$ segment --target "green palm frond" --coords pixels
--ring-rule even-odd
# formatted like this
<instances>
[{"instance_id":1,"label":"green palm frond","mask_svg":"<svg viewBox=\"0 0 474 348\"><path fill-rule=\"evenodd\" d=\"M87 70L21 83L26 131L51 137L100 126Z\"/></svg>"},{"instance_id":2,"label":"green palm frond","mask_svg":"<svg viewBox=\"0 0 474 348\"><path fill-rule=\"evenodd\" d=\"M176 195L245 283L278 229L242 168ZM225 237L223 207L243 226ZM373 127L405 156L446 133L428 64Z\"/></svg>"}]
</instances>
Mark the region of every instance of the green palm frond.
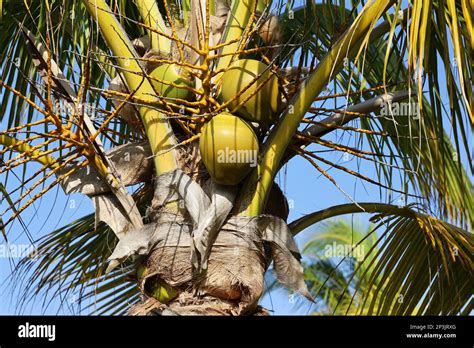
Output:
<instances>
[{"instance_id":1,"label":"green palm frond","mask_svg":"<svg viewBox=\"0 0 474 348\"><path fill-rule=\"evenodd\" d=\"M22 37L19 22L32 31L34 35L44 40L49 34L52 45L53 58L60 66L64 67L64 74L74 86L80 85L81 78L84 74L84 61L80 55L86 55L89 48L93 49L92 55L94 60L104 64L92 64L90 82L91 86L103 86L108 76L98 67L104 67L110 72L115 70L110 68L111 62L107 57L109 50L100 35L94 38L92 43L90 35L94 30L85 8L81 1L52 1L34 0L25 2L11 1L5 2L1 21L2 31L10 34L0 36L1 79L24 95L29 97L33 92L28 80L39 82L39 78L25 43ZM7 117L7 128L21 124L31 122L34 116L31 109L27 109L24 100L7 91L1 95L0 104L0 121ZM137 8L124 0L113 0L110 5L126 27L127 32L133 39L144 35L143 29L131 23L125 19L140 20ZM19 78L22 74L27 78ZM6 112L8 106L10 110Z\"/></svg>"},{"instance_id":2,"label":"green palm frond","mask_svg":"<svg viewBox=\"0 0 474 348\"><path fill-rule=\"evenodd\" d=\"M360 246L370 240L368 249L364 249L364 257L356 265L339 297L338 305L334 307L334 311L374 315L444 315L469 314L469 306L474 288L472 281L474 274L474 235L453 225L419 212L409 207L401 207L368 203L360 203L337 206L308 215L296 221L290 225L295 233L317 221L342 214L366 212L375 214L372 220L378 222L376 228L359 240L351 241L351 245ZM318 237L310 245L314 251L331 240L341 240L348 241L349 231L343 239L338 238L340 234L336 228L334 235L329 231L321 236L322 245ZM378 230L377 239L373 234ZM333 275L329 273L328 280ZM325 290L323 284L320 289ZM348 302L347 295L351 298Z\"/></svg>"},{"instance_id":3,"label":"green palm frond","mask_svg":"<svg viewBox=\"0 0 474 348\"><path fill-rule=\"evenodd\" d=\"M121 305L132 303L138 299L139 291L135 283L129 279L133 269L129 263L105 275L107 260L117 242L117 238L111 229L101 222L95 229L95 216L91 214L46 235L37 241L37 245L34 257L26 257L20 262L12 275L13 282L21 285L20 301L25 305L37 298L58 298L62 299L61 307L72 303L67 302L73 298L80 311L86 313L105 314L125 314L125 309L120 310ZM114 306L109 305L114 302Z\"/></svg>"},{"instance_id":4,"label":"green palm frond","mask_svg":"<svg viewBox=\"0 0 474 348\"><path fill-rule=\"evenodd\" d=\"M387 153L392 155L401 154L400 165L405 168L408 178L427 200L436 204L438 213L441 218L449 219L466 227L473 226L474 208L473 191L473 186L466 172L473 170L468 141L462 141L465 147L459 146L459 139L468 139L471 130L455 126L456 119L465 117L459 106L454 105L454 112L450 115L441 107L440 80L437 74L438 62L431 62L430 71L425 74L431 81L428 88L430 92L428 96L424 95L421 100L423 107L418 114L412 115L405 113L397 115L379 115L374 122L369 118L361 118L361 125L365 128L377 131L384 130L390 134L390 139L383 138L367 135L368 139L373 150L379 154ZM364 76L371 85L378 84L384 71L383 54L387 47L368 48L366 59L372 62ZM393 50L386 68L387 75L392 77L396 83L407 81L408 69L399 63L402 59L403 50L396 54ZM445 123L448 117L454 125L453 131L458 133L451 137L455 143L449 138ZM467 157L467 168L463 167L461 159ZM465 120L458 124L465 125L470 123ZM458 103L458 95L452 103ZM386 175L386 180L391 180L390 175ZM437 52L433 52L429 56L436 56ZM416 100L406 102L417 104ZM379 166L379 171L385 171Z\"/></svg>"},{"instance_id":5,"label":"green palm frond","mask_svg":"<svg viewBox=\"0 0 474 348\"><path fill-rule=\"evenodd\" d=\"M421 315L449 315L462 314L472 295L474 288L472 280L474 275L474 238L472 234L447 223L429 216L420 214L414 214L410 217L400 217L396 215L389 216L381 221L380 227L386 225L387 230L383 233L388 239L379 238L380 249L374 257L377 261L373 263L368 280L368 292L375 290L376 292L371 301L366 301L369 306L368 314L383 314L388 313L398 315L416 314ZM373 289L373 279L377 279L379 285L377 290ZM368 296L364 296L364 300L368 300ZM377 303L377 310L373 309Z\"/></svg>"},{"instance_id":6,"label":"green palm frond","mask_svg":"<svg viewBox=\"0 0 474 348\"><path fill-rule=\"evenodd\" d=\"M40 297L47 299L57 297L62 299L62 305L67 305L71 296L76 300L75 304L81 313L117 315L125 314L130 305L138 301L140 292L135 279L135 269L132 260L127 261L119 267L108 273L105 272L108 264L107 260L117 244L118 240L114 233L108 226L101 222L96 225L96 219L94 214L90 214L79 219L42 237L33 244L36 245L34 257L29 256L21 260L12 275L13 282L21 285L20 302L26 304L30 301ZM146 206L150 203L152 191L147 186L136 191L137 204L142 214L145 214Z\"/></svg>"},{"instance_id":7,"label":"green palm frond","mask_svg":"<svg viewBox=\"0 0 474 348\"><path fill-rule=\"evenodd\" d=\"M434 204L437 215L468 228L474 224L474 193L474 189L467 172L473 172L471 152L472 142L468 140L472 129L466 114L470 106L463 102L462 90L456 89L455 70L448 57L451 47L445 42L446 36L440 38L437 30L432 30L430 38L419 42L437 42L429 46L429 54L424 56L425 70L423 74L425 83L423 97L405 100L412 105L422 102L422 108L419 114L408 113L381 115L377 112L352 123L377 134L351 132L355 143L362 143L363 138L367 139L372 152L377 154L375 158L381 162L373 161L379 176L378 180L383 180L391 187L398 174L407 180L424 199ZM407 53L406 23L412 23L411 11L404 10L400 18L395 14L385 16L385 20L376 26L372 32L367 48L355 62L355 52L347 57L353 61L335 77L335 84L342 94L348 94L347 102L355 104L374 97L374 93L366 89L375 88L391 91L410 89L416 92L416 81L410 77L410 67L404 64L404 57ZM308 2L307 6L295 9L289 18L288 11L282 15L284 37L290 44L284 46L282 57L288 57L282 64L298 64L304 68L313 69L343 31L351 24L357 13L331 3L315 4ZM442 104L443 78L440 74L438 56L443 57L450 104L450 111ZM435 2L430 16L431 27L440 29L439 12L445 9L442 2ZM383 159L391 156L392 165L402 167L402 172L395 171L384 164ZM464 13L459 5L456 13L458 20L463 23ZM466 75L472 80L472 72L467 67ZM447 122L452 123L452 130L447 130ZM380 132L386 132L389 136L379 136ZM297 53L304 57L297 62ZM465 44L466 49L465 56L470 50ZM294 47L299 41L304 43Z\"/></svg>"},{"instance_id":8,"label":"green palm frond","mask_svg":"<svg viewBox=\"0 0 474 348\"><path fill-rule=\"evenodd\" d=\"M371 249L376 241L376 234L370 233L371 227L367 232L360 229L358 225L351 225L347 220L329 220L322 225L306 243L303 249L303 255L309 258L305 268L305 278L313 295L317 298L316 304L319 307L314 314L329 314L342 315L346 314L346 308L350 308L348 314L355 314L360 308L360 295L353 299L353 292L357 284L361 289L358 294L366 293L366 289L357 276L363 272L365 263L361 263L365 252ZM358 274L352 277L355 267L360 267ZM349 306L352 301L353 305Z\"/></svg>"}]
</instances>

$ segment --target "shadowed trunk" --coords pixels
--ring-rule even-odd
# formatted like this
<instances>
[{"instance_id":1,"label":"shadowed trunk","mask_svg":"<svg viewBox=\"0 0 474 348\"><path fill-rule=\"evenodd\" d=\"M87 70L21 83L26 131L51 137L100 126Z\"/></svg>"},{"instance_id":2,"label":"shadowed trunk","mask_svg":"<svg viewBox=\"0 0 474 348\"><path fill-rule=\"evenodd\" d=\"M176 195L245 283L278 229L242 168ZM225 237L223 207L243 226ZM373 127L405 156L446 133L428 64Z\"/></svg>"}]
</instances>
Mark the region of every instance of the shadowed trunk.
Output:
<instances>
[{"instance_id":1,"label":"shadowed trunk","mask_svg":"<svg viewBox=\"0 0 474 348\"><path fill-rule=\"evenodd\" d=\"M98 180L93 168L86 168L64 181L63 186L67 193L81 192L90 196L96 202L107 202L108 209L96 209L96 219L106 222L119 235L119 242L110 258L110 270L129 258L133 258L137 268L137 283L142 293L142 302L129 310L131 315L177 314L182 315L268 315L267 311L257 305L264 290L264 274L273 260L277 278L289 287L309 297L302 276L302 268L299 262L300 254L285 223L288 216L288 206L285 196L275 183L263 215L256 217L237 216L233 213L232 202L223 201L223 196L235 197L237 188L218 185L210 179L200 158L196 142L180 148L179 162L182 170L152 179L153 168L150 147L145 143L132 143L115 148L108 152L108 156L115 165L126 186L144 182L153 183L155 192L145 217L148 222L143 228L123 233L127 225L109 192L109 188ZM198 227L204 223L204 230ZM124 225L116 221L124 221Z\"/></svg>"}]
</instances>

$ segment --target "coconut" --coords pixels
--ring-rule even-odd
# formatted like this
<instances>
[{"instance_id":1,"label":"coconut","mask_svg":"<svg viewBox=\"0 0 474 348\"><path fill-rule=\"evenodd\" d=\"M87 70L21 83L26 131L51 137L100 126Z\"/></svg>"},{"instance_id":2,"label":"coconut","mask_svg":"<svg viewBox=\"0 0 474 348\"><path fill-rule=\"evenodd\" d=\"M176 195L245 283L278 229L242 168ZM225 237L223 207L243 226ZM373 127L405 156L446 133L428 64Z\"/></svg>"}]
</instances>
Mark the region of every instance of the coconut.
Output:
<instances>
[{"instance_id":1,"label":"coconut","mask_svg":"<svg viewBox=\"0 0 474 348\"><path fill-rule=\"evenodd\" d=\"M282 39L282 35L280 22L278 16L270 16L263 24L259 29L258 33L266 45L276 44L280 43Z\"/></svg>"},{"instance_id":2,"label":"coconut","mask_svg":"<svg viewBox=\"0 0 474 348\"><path fill-rule=\"evenodd\" d=\"M259 61L251 59L242 59L235 62L222 76L222 84L219 97L220 102L230 102L228 108L235 111L235 113L249 121L269 124L277 120L281 98L277 76L273 73L267 65Z\"/></svg>"},{"instance_id":3,"label":"coconut","mask_svg":"<svg viewBox=\"0 0 474 348\"><path fill-rule=\"evenodd\" d=\"M257 137L252 129L246 122L239 118L228 113L222 113L212 118L203 128L200 139L200 152L204 163L210 175L217 183L225 185L236 185L244 178L257 163L258 149L259 149Z\"/></svg>"},{"instance_id":4,"label":"coconut","mask_svg":"<svg viewBox=\"0 0 474 348\"><path fill-rule=\"evenodd\" d=\"M189 88L194 88L194 82L190 74L175 64L162 64L151 72L149 76L152 78L151 82L155 90L159 95L167 98L176 99L189 100L192 96L192 92Z\"/></svg>"}]
</instances>

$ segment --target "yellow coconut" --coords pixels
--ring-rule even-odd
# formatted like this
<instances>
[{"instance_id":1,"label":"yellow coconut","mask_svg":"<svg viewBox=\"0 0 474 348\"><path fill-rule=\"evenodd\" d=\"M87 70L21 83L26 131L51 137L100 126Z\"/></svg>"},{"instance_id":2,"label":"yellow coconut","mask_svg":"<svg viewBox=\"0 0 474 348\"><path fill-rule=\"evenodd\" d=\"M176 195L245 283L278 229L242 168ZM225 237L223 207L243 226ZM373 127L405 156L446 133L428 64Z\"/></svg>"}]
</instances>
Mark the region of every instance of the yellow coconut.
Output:
<instances>
[{"instance_id":1,"label":"yellow coconut","mask_svg":"<svg viewBox=\"0 0 474 348\"><path fill-rule=\"evenodd\" d=\"M257 165L258 151L259 147L257 138L252 128L244 121L238 117L228 113L222 113L212 118L203 128L200 139L200 150L203 161L211 177L218 183L225 185L236 185Z\"/></svg>"},{"instance_id":2,"label":"yellow coconut","mask_svg":"<svg viewBox=\"0 0 474 348\"><path fill-rule=\"evenodd\" d=\"M278 111L281 97L278 85L278 79L266 64L256 60L248 59L242 59L235 62L222 76L222 84L219 96L219 100L224 103L229 102L228 110L235 110L235 113L249 121L267 124L274 122L278 116ZM239 95L236 99L232 101L237 95Z\"/></svg>"},{"instance_id":3,"label":"yellow coconut","mask_svg":"<svg viewBox=\"0 0 474 348\"><path fill-rule=\"evenodd\" d=\"M188 87L194 87L194 80L190 74L175 64L163 64L153 70L150 74L152 84L155 90L160 95L168 98L188 100L192 97L192 92Z\"/></svg>"},{"instance_id":4,"label":"yellow coconut","mask_svg":"<svg viewBox=\"0 0 474 348\"><path fill-rule=\"evenodd\" d=\"M154 280L150 287L151 287L150 292L151 296L152 296L160 302L165 304L169 302L175 298L179 295L179 291L178 291L164 282L162 281Z\"/></svg>"},{"instance_id":5,"label":"yellow coconut","mask_svg":"<svg viewBox=\"0 0 474 348\"><path fill-rule=\"evenodd\" d=\"M167 303L175 298L179 295L179 291L169 285L163 281L154 278L148 279L144 285L146 293L156 299L162 303ZM140 282L142 282L143 278L147 276L149 270L144 264L140 264L137 269L137 277Z\"/></svg>"}]
</instances>

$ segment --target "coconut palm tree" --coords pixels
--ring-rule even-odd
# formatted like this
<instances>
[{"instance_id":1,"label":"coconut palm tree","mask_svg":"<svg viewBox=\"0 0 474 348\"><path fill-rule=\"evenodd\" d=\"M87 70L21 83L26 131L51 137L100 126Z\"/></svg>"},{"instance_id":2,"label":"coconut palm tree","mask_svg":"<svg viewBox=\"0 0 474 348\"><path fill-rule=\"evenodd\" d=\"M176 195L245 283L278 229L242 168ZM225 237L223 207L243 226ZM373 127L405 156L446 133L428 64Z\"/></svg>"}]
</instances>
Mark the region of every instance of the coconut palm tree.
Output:
<instances>
[{"instance_id":1,"label":"coconut palm tree","mask_svg":"<svg viewBox=\"0 0 474 348\"><path fill-rule=\"evenodd\" d=\"M43 292L62 296L79 287L82 301L95 296L94 313L147 315L156 314L254 315L267 313L258 303L264 289L263 275L271 264L279 283L310 298L294 236L308 226L331 217L362 212L373 214L383 229L376 254L366 260L372 283L390 282L375 296L369 291L364 298L376 298L381 313L412 313L449 314L469 313L472 306L473 247L474 199L472 181L472 127L474 123L472 89L474 37L472 0L353 1L348 9L345 2L273 2L269 0L133 0L95 0L69 1L29 0L3 3L0 38L2 65L1 87L2 147L2 232L6 240L9 226L22 223L21 214L58 184L65 194L80 193L91 198L96 211L42 237L34 258L26 258L15 268L14 281L26 281L23 298ZM331 168L378 187L388 198L383 202L355 202L329 207L288 223L288 205L281 189L274 182L276 174L296 157L306 159L329 185L339 186L329 172ZM376 179L333 161L327 151L348 154L375 166ZM368 144L368 149L328 140L326 135L342 132ZM414 204L392 204L395 194L412 199ZM8 180L15 175L22 184L12 186ZM403 293L404 303L395 302ZM402 188L395 184L402 177Z\"/></svg>"}]
</instances>

